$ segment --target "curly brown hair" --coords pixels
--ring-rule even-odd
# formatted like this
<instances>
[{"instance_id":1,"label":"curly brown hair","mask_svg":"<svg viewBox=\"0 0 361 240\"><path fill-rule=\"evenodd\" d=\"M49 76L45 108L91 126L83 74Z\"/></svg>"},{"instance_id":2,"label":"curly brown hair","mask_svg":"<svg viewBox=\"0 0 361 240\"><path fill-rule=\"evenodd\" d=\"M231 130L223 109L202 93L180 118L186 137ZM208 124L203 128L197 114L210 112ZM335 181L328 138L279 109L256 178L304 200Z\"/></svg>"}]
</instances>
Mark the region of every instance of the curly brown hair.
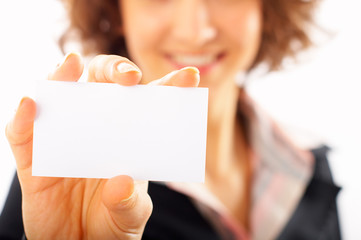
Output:
<instances>
[{"instance_id":1,"label":"curly brown hair","mask_svg":"<svg viewBox=\"0 0 361 240\"><path fill-rule=\"evenodd\" d=\"M261 45L258 53L252 65L251 69L260 63L264 62L268 64L270 70L276 70L280 68L282 62L285 57L295 57L298 52L311 46L312 42L308 33L310 25L313 24L313 12L318 4L319 0L262 0L263 8L263 28ZM71 39L72 34L75 30L80 40L84 54L96 53L113 54L118 54L129 58L124 38L119 32L121 25L121 19L119 11L118 0L63 0L66 9L69 15L70 25L68 29L62 36L59 41L60 45L63 50L67 41Z\"/></svg>"}]
</instances>

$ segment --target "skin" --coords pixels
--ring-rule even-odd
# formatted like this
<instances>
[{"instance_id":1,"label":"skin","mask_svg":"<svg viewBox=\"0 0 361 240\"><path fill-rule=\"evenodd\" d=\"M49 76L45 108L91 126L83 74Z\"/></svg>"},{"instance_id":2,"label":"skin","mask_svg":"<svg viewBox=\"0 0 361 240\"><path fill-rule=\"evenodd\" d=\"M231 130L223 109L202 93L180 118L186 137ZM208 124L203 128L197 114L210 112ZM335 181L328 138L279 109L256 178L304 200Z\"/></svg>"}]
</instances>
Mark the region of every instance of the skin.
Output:
<instances>
[{"instance_id":1,"label":"skin","mask_svg":"<svg viewBox=\"0 0 361 240\"><path fill-rule=\"evenodd\" d=\"M239 88L235 83L235 75L240 71L247 71L253 63L260 46L262 27L262 10L261 1L255 0L120 0L119 2L123 25L121 31L126 37L127 46L132 59L143 71L143 77L142 81L146 83L152 79L162 76L168 72L186 66L187 63L196 67L200 70L200 86L209 88L208 128L207 136L206 185L224 204L241 224L248 227L248 214L250 171L248 151L243 131L236 116L239 93ZM213 60L203 60L209 57ZM143 27L146 21L147 27Z\"/></svg>"},{"instance_id":2,"label":"skin","mask_svg":"<svg viewBox=\"0 0 361 240\"><path fill-rule=\"evenodd\" d=\"M23 201L23 218L26 235L28 239L140 239L146 222L152 212L152 204L147 191L148 182L135 182L128 176L119 176L108 180L60 178L33 177L31 173L32 165L32 148L33 124L36 113L36 104L31 98L23 98L12 121L6 126L6 134L16 160L18 174L21 186ZM128 86L139 84L141 74L137 67L127 59L117 56L108 56L100 55L93 59L89 67L89 81L115 83ZM68 81L77 81L83 70L83 66L80 56L73 53L67 56L65 60L53 73L49 74L49 80ZM199 75L197 70L193 68L186 68L160 79L153 81L152 85L166 85L184 87L196 87L199 83ZM115 70L119 63L128 63L136 69L121 73Z\"/></svg>"},{"instance_id":3,"label":"skin","mask_svg":"<svg viewBox=\"0 0 361 240\"><path fill-rule=\"evenodd\" d=\"M120 0L123 26L120 30L126 39L133 62L115 55L99 55L90 62L88 81L113 83L128 86L139 84L166 85L182 87L208 87L210 91L207 146L206 186L219 198L242 225L248 227L249 169L247 147L242 130L236 115L239 90L234 83L235 74L239 71L245 71L251 66L259 47L261 28L261 8L260 1L254 0L164 0ZM32 161L32 142L33 124L36 113L36 104L31 98L23 98L14 117L6 126L6 134L16 160L18 174L21 186L23 199L23 216L25 231L28 239L140 239L147 221L152 211L152 203L147 191L148 182L136 182L127 176L119 176L108 180L34 177L31 175ZM77 81L83 70L83 64L80 56L72 53L48 76L49 80L66 81ZM185 64L174 60L176 55L214 56L210 64L192 64L200 69L200 73L194 68L187 68ZM148 23L147 28L143 28L144 22Z\"/></svg>"}]
</instances>

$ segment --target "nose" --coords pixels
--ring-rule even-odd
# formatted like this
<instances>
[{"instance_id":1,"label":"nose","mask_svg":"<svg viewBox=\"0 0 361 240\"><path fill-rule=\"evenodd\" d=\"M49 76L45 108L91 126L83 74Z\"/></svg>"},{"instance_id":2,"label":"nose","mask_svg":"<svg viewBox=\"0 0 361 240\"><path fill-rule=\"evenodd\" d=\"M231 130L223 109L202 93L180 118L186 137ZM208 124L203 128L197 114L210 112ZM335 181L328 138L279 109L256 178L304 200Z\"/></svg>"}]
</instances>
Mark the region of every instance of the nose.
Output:
<instances>
[{"instance_id":1,"label":"nose","mask_svg":"<svg viewBox=\"0 0 361 240\"><path fill-rule=\"evenodd\" d=\"M212 23L210 14L206 4L203 0L185 0L181 1L178 1L178 5L173 18L172 33L175 38L182 43L198 47L206 43L215 38L217 33L215 27Z\"/></svg>"}]
</instances>

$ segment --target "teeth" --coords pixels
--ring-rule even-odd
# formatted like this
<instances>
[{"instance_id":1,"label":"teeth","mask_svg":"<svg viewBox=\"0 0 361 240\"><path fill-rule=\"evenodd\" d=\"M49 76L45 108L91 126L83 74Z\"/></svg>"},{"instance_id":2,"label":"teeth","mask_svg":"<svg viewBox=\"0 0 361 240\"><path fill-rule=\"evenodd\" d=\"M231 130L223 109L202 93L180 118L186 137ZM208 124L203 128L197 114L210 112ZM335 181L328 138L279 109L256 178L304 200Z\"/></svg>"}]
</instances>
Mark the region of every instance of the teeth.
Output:
<instances>
[{"instance_id":1,"label":"teeth","mask_svg":"<svg viewBox=\"0 0 361 240\"><path fill-rule=\"evenodd\" d=\"M199 56L181 55L175 55L177 56L173 56L173 60L179 64L182 65L188 65L201 66L210 64L215 61L215 56L211 55L209 55L203 56L205 55Z\"/></svg>"}]
</instances>

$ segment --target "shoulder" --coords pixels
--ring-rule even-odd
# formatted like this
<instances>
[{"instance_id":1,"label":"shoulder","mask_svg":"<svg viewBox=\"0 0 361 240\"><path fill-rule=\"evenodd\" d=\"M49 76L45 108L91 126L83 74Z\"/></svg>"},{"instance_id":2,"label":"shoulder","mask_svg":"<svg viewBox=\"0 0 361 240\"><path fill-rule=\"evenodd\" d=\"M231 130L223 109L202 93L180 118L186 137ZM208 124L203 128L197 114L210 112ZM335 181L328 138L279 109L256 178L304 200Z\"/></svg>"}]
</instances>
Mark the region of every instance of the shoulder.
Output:
<instances>
[{"instance_id":1,"label":"shoulder","mask_svg":"<svg viewBox=\"0 0 361 240\"><path fill-rule=\"evenodd\" d=\"M314 171L311 179L302 198L290 220L280 235L278 239L325 239L323 240L341 239L339 221L336 200L337 195L340 190L340 187L336 186L333 180L328 161L327 154L330 149L326 146L323 145L319 147L311 149L311 151L315 159Z\"/></svg>"},{"instance_id":2,"label":"shoulder","mask_svg":"<svg viewBox=\"0 0 361 240\"><path fill-rule=\"evenodd\" d=\"M22 217L22 209L21 205L22 201L20 185L16 174L15 174L3 209L1 213L0 220L0 239L21 239L24 235L24 231Z\"/></svg>"},{"instance_id":3,"label":"shoulder","mask_svg":"<svg viewBox=\"0 0 361 240\"><path fill-rule=\"evenodd\" d=\"M211 240L216 239L220 239L213 228L198 210L193 203L190 198L178 192L173 190L162 184L150 182L148 191L153 201L153 212L146 226L142 240L143 239L155 239L159 240L174 239L207 239Z\"/></svg>"}]
</instances>

